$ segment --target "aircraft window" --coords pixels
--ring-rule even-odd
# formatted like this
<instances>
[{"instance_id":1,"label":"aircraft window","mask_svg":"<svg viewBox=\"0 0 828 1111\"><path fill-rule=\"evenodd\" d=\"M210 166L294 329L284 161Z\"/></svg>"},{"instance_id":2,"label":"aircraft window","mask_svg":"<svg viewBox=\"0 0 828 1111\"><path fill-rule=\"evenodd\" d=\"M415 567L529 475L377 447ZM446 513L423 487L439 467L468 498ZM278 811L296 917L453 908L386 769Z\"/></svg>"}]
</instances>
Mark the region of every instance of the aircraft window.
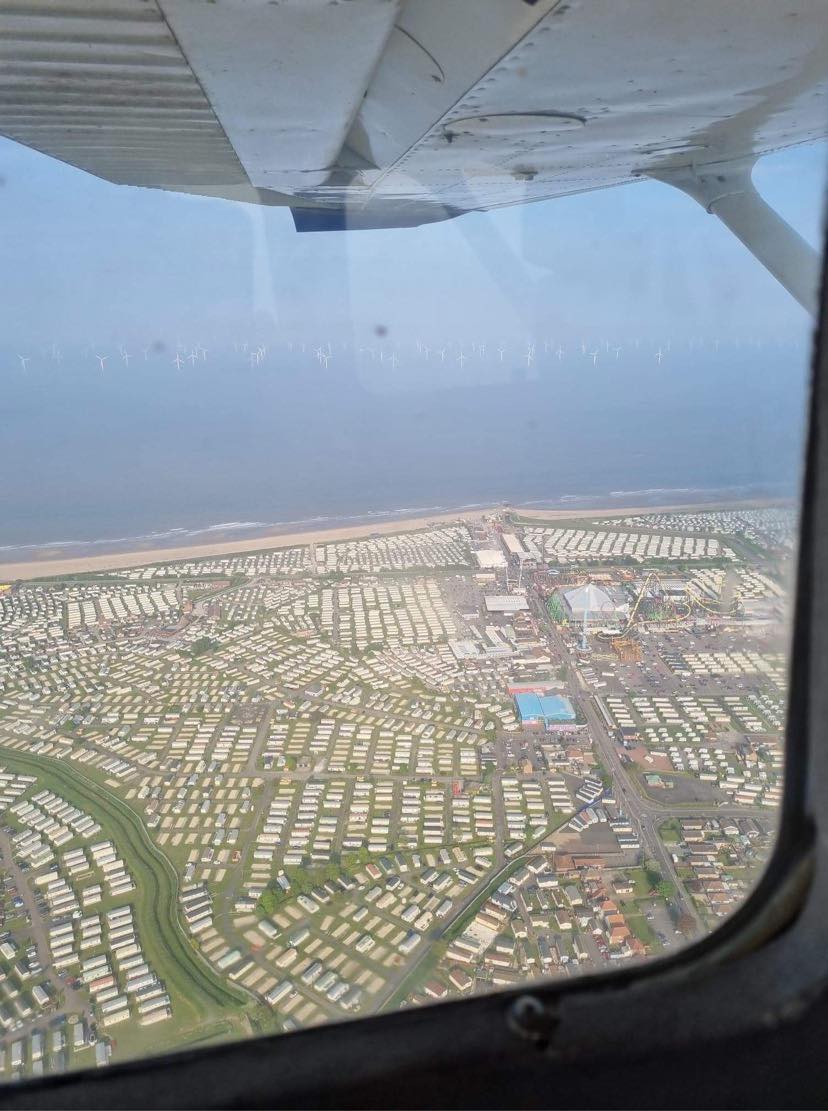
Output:
<instances>
[{"instance_id":1,"label":"aircraft window","mask_svg":"<svg viewBox=\"0 0 828 1111\"><path fill-rule=\"evenodd\" d=\"M222 89L178 75L181 112L195 120L183 157L164 144L145 157L127 139L56 138L45 122L83 97L66 77L57 107L22 91L19 113L0 108L0 167L7 218L0 443L0 1078L6 1082L365 1016L652 962L705 937L746 902L773 852L783 792L792 599L826 155L823 141L789 147L718 176L655 168L638 182L547 199L533 193L550 113L454 114L440 150L472 150L463 166L464 216L368 223L362 194L398 163L387 153L348 147L350 164L300 190L286 170L272 186L303 198L295 213L229 185L237 154L248 174L257 157L223 119L234 158L208 169L206 96L220 116ZM434 181L421 183L398 170L387 192L414 205L447 205ZM24 15L15 15L16 76L46 63ZM475 149L514 141L505 208L496 203L503 167ZM590 129L574 111L555 115L555 135ZM395 50L426 51L410 34Z\"/></svg>"}]
</instances>

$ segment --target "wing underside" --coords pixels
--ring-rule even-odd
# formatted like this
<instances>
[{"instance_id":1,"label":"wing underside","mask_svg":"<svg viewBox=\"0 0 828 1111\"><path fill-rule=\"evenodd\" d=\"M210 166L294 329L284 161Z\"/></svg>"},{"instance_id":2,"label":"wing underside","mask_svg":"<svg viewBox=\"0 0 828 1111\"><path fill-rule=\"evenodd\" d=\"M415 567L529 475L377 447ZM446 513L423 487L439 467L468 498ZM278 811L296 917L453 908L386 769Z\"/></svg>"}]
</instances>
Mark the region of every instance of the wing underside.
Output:
<instances>
[{"instance_id":1,"label":"wing underside","mask_svg":"<svg viewBox=\"0 0 828 1111\"><path fill-rule=\"evenodd\" d=\"M613 186L674 169L734 161L824 136L826 128L826 25L824 0L696 0L691 4L666 4L661 0L380 0L283 0L279 5L253 0L104 0L90 6L74 0L0 0L0 133L113 182L294 207L299 227L406 226L453 215Z\"/></svg>"}]
</instances>

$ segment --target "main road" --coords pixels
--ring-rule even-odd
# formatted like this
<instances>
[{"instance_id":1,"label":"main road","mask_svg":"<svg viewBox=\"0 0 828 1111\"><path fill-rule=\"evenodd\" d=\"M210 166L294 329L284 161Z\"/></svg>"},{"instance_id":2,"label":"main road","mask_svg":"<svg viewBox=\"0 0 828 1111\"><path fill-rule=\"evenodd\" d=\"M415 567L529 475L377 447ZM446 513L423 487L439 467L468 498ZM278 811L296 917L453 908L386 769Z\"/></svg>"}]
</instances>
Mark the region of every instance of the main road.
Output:
<instances>
[{"instance_id":1,"label":"main road","mask_svg":"<svg viewBox=\"0 0 828 1111\"><path fill-rule=\"evenodd\" d=\"M658 832L656 813L668 817L670 812L662 812L657 805L650 806L640 795L620 757L617 745L601 716L596 710L591 693L579 685L569 646L563 640L534 584L530 583L526 589L531 608L552 649L570 665L566 691L582 708L591 737L601 757L603 765L611 775L617 800L631 822L637 829L646 857L656 861L664 877L674 884L676 892L675 901L679 914L687 914L693 919L698 930L704 929L704 925L675 868L673 861Z\"/></svg>"}]
</instances>

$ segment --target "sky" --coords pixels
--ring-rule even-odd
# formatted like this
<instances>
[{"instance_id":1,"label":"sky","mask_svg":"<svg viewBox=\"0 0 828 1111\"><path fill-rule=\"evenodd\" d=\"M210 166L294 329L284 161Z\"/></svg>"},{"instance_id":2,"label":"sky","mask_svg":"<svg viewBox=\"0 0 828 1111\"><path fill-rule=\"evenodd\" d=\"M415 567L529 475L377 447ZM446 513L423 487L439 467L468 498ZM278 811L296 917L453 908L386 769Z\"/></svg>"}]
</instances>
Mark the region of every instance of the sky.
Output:
<instances>
[{"instance_id":1,"label":"sky","mask_svg":"<svg viewBox=\"0 0 828 1111\"><path fill-rule=\"evenodd\" d=\"M791 340L809 327L805 314L719 222L682 193L660 183L646 182L452 220L415 229L296 234L288 211L110 184L7 140L0 140L0 178L3 188L5 262L0 287L6 318L3 343L27 349L38 342L117 344L183 336L186 342L220 343L257 329L322 342L332 337L358 341L382 324L394 343L422 336L438 341L517 337L630 341L635 337ZM822 143L765 157L754 172L759 191L813 244L820 240L826 148Z\"/></svg>"},{"instance_id":2,"label":"sky","mask_svg":"<svg viewBox=\"0 0 828 1111\"><path fill-rule=\"evenodd\" d=\"M800 473L811 320L729 232L685 195L660 183L647 182L409 229L298 235L288 211L114 185L0 139L4 264L0 277L0 549L120 541L244 523L273 523L502 501L592 505L782 495L793 493ZM810 242L820 243L825 146L821 145L768 156L754 171L758 189ZM175 371L171 356L177 341L209 347L209 356ZM270 345L261 367L233 347L244 342ZM445 363L417 352L416 341L450 347ZM334 361L323 368L311 352L330 342ZM458 366L457 352L485 342L487 349ZM400 353L396 366L368 356L375 349ZM524 361L528 341L538 346L532 367ZM119 344L133 352L128 367L121 359ZM103 374L93 353L109 356ZM24 373L17 355L32 358Z\"/></svg>"}]
</instances>

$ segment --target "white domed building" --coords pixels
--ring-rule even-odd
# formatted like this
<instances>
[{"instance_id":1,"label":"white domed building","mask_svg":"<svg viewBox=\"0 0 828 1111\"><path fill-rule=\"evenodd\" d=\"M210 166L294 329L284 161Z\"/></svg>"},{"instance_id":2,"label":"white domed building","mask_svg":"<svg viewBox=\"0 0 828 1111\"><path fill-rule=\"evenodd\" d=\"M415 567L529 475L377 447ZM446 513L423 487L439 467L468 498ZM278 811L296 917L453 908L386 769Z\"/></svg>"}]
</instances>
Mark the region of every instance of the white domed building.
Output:
<instances>
[{"instance_id":1,"label":"white domed building","mask_svg":"<svg viewBox=\"0 0 828 1111\"><path fill-rule=\"evenodd\" d=\"M578 625L585 625L592 631L614 631L623 627L627 622L630 611L629 599L622 589L613 587L607 589L592 583L583 585L561 592L564 611L571 622Z\"/></svg>"}]
</instances>

